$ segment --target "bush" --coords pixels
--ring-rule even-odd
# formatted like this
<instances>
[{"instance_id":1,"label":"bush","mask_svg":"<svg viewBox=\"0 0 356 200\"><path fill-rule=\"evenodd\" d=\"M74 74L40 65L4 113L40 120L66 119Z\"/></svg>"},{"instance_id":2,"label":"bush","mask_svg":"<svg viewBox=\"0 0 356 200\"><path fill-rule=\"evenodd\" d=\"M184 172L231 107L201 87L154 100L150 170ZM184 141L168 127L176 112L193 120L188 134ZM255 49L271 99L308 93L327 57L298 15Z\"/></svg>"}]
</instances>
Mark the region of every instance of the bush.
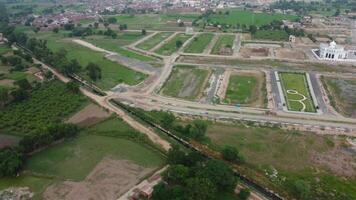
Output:
<instances>
[{"instance_id":1,"label":"bush","mask_svg":"<svg viewBox=\"0 0 356 200\"><path fill-rule=\"evenodd\" d=\"M24 162L23 161L23 154L16 149L12 148L6 148L1 150L0 151L0 177L7 176L15 176L22 167Z\"/></svg>"},{"instance_id":2,"label":"bush","mask_svg":"<svg viewBox=\"0 0 356 200\"><path fill-rule=\"evenodd\" d=\"M245 160L244 158L235 147L227 146L222 150L222 152L223 158L228 161L238 163L240 164L245 162Z\"/></svg>"}]
</instances>

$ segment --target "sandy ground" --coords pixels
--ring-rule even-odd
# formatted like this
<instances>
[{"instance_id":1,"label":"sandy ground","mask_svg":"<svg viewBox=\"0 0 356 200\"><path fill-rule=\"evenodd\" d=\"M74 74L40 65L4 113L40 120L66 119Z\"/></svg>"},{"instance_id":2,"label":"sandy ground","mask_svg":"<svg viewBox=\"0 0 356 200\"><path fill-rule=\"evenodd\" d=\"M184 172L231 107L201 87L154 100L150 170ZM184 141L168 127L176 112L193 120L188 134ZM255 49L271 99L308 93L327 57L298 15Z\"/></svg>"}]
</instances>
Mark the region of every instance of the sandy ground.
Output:
<instances>
[{"instance_id":1,"label":"sandy ground","mask_svg":"<svg viewBox=\"0 0 356 200\"><path fill-rule=\"evenodd\" d=\"M299 50L283 48L279 48L275 49L275 54L278 59L292 59L305 60L307 58L303 51Z\"/></svg>"},{"instance_id":2,"label":"sandy ground","mask_svg":"<svg viewBox=\"0 0 356 200\"><path fill-rule=\"evenodd\" d=\"M0 80L0 85L2 86L9 87L13 87L14 86L14 82L16 81L8 79L2 79L4 80Z\"/></svg>"},{"instance_id":3,"label":"sandy ground","mask_svg":"<svg viewBox=\"0 0 356 200\"><path fill-rule=\"evenodd\" d=\"M101 121L110 116L110 113L106 111L100 107L95 104L90 104L88 105L78 112L76 113L67 120L67 122L80 125L81 126L89 126L97 123Z\"/></svg>"},{"instance_id":4,"label":"sandy ground","mask_svg":"<svg viewBox=\"0 0 356 200\"><path fill-rule=\"evenodd\" d=\"M226 70L223 75L222 80L220 80L219 86L217 87L219 87L217 92L217 96L221 99L224 99L226 94L227 86L228 88L229 79L232 72L231 70Z\"/></svg>"},{"instance_id":5,"label":"sandy ground","mask_svg":"<svg viewBox=\"0 0 356 200\"><path fill-rule=\"evenodd\" d=\"M145 176L153 170L144 168L125 160L114 160L110 158L104 158L85 179L84 181L80 182L66 181L52 185L46 189L43 196L45 200L56 200L60 199L65 200L115 200L135 185Z\"/></svg>"},{"instance_id":6,"label":"sandy ground","mask_svg":"<svg viewBox=\"0 0 356 200\"><path fill-rule=\"evenodd\" d=\"M240 50L240 55L245 58L256 57L267 57L269 53L268 54L269 50L266 48L250 48L242 47Z\"/></svg>"}]
</instances>

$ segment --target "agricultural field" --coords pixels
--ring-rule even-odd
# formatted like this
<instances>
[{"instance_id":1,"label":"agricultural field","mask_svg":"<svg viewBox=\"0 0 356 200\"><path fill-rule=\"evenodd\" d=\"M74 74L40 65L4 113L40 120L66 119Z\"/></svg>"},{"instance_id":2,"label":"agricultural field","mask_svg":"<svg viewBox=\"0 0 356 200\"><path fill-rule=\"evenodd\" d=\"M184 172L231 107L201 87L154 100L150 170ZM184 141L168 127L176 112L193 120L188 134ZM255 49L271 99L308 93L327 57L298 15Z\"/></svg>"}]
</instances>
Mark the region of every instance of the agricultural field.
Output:
<instances>
[{"instance_id":1,"label":"agricultural field","mask_svg":"<svg viewBox=\"0 0 356 200\"><path fill-rule=\"evenodd\" d=\"M188 35L187 35L183 33L179 33L176 35L171 39L165 43L159 48L155 51L155 52L159 54L168 56L179 50L180 46L177 46L177 42L180 41L182 45L192 36Z\"/></svg>"},{"instance_id":2,"label":"agricultural field","mask_svg":"<svg viewBox=\"0 0 356 200\"><path fill-rule=\"evenodd\" d=\"M233 48L233 43L235 39L235 35L220 35L213 48L211 52L211 54L216 54L214 55L222 54L222 51L226 48L231 50L232 46Z\"/></svg>"},{"instance_id":3,"label":"agricultural field","mask_svg":"<svg viewBox=\"0 0 356 200\"><path fill-rule=\"evenodd\" d=\"M43 84L40 88L33 91L28 99L20 102L11 104L3 109L0 114L0 133L22 136L26 134L31 134L31 132L38 131L52 123L63 120L66 117L77 110L88 102L86 98L79 94L74 93L67 89L65 84L58 81L51 81L51 82Z\"/></svg>"},{"instance_id":4,"label":"agricultural field","mask_svg":"<svg viewBox=\"0 0 356 200\"><path fill-rule=\"evenodd\" d=\"M266 93L264 87L264 75L261 73L234 73L230 75L228 85L226 91L224 102L230 104L239 104L243 105L252 106L263 107L266 97Z\"/></svg>"},{"instance_id":5,"label":"agricultural field","mask_svg":"<svg viewBox=\"0 0 356 200\"><path fill-rule=\"evenodd\" d=\"M140 83L145 79L147 75L130 69L118 63L110 61L105 58L103 53L97 52L90 49L74 43L70 38L64 38L59 35L57 35L50 33L42 33L37 37L48 41L48 47L55 52L65 49L67 53L67 57L70 59L76 59L83 67L87 66L90 62L97 64L101 68L101 72L102 78L95 82L98 86L105 90L111 89L120 83L125 83L130 85L134 85ZM83 69L81 74L83 77L89 80L89 78Z\"/></svg>"},{"instance_id":6,"label":"agricultural field","mask_svg":"<svg viewBox=\"0 0 356 200\"><path fill-rule=\"evenodd\" d=\"M205 20L210 23L227 24L231 26L235 26L237 24L249 26L250 25L262 26L263 25L268 24L275 20L291 20L293 21L298 19L298 17L297 16L289 15L277 14L259 13L255 13L251 11L246 11L235 9L232 9L228 10L223 10L217 11L215 14L211 14L206 17Z\"/></svg>"},{"instance_id":7,"label":"agricultural field","mask_svg":"<svg viewBox=\"0 0 356 200\"><path fill-rule=\"evenodd\" d=\"M209 33L204 33L200 34L193 39L190 44L188 44L184 51L186 53L203 53L205 49L209 44L213 38L214 36L213 34Z\"/></svg>"},{"instance_id":8,"label":"agricultural field","mask_svg":"<svg viewBox=\"0 0 356 200\"><path fill-rule=\"evenodd\" d=\"M281 41L288 41L289 35L283 30L259 30L253 35L253 39L258 40L264 40Z\"/></svg>"},{"instance_id":9,"label":"agricultural field","mask_svg":"<svg viewBox=\"0 0 356 200\"><path fill-rule=\"evenodd\" d=\"M347 117L351 117L356 118L356 79L342 79L327 77L322 77L322 81L325 88L327 92L332 105L338 112Z\"/></svg>"},{"instance_id":10,"label":"agricultural field","mask_svg":"<svg viewBox=\"0 0 356 200\"><path fill-rule=\"evenodd\" d=\"M301 73L279 73L280 78L282 85L282 86L288 109L292 111L312 112L316 112L316 110L311 96L310 93L309 87L306 79L306 75Z\"/></svg>"},{"instance_id":11,"label":"agricultural field","mask_svg":"<svg viewBox=\"0 0 356 200\"><path fill-rule=\"evenodd\" d=\"M147 51L153 48L161 42L173 34L172 32L160 32L148 39L149 40L144 41L136 46L136 47Z\"/></svg>"},{"instance_id":12,"label":"agricultural field","mask_svg":"<svg viewBox=\"0 0 356 200\"><path fill-rule=\"evenodd\" d=\"M209 70L196 68L191 66L175 66L169 78L161 91L163 95L191 100L195 100L199 98L202 94L204 87L205 89L205 84L211 72Z\"/></svg>"},{"instance_id":13,"label":"agricultural field","mask_svg":"<svg viewBox=\"0 0 356 200\"><path fill-rule=\"evenodd\" d=\"M350 146L345 138L341 138L305 133L294 131L287 131L277 128L260 127L237 123L226 124L220 123L211 123L208 128L207 135L212 141L213 145L220 149L226 145L236 147L246 160L246 164L243 170L253 176L255 170L266 177L257 176L256 179L267 184L271 184L278 188L282 188L299 199L301 194L295 190L295 185L302 182L308 190L306 194L309 198L305 199L354 199L356 196L356 172L351 163L354 162L353 154ZM349 198L343 197L347 194Z\"/></svg>"},{"instance_id":14,"label":"agricultural field","mask_svg":"<svg viewBox=\"0 0 356 200\"><path fill-rule=\"evenodd\" d=\"M150 62L155 61L155 59L151 57L132 51L121 47L124 45L128 45L126 44L121 44L127 42L122 42L122 38L119 36L119 39L114 39L110 37L104 36L100 36L94 35L96 36L90 36L85 38L85 42L86 41L94 45L102 48L106 50L112 51L127 57L135 59L146 62ZM136 40L130 40L129 44L130 43L134 42ZM138 33L134 32L132 32L136 34ZM139 39L140 37L136 38Z\"/></svg>"},{"instance_id":15,"label":"agricultural field","mask_svg":"<svg viewBox=\"0 0 356 200\"><path fill-rule=\"evenodd\" d=\"M35 199L63 199L61 198L74 199L82 198L89 199L94 198L98 195L103 196L107 199L114 199L125 192L154 170L164 164L164 157L153 148L145 142L144 136L134 130L120 119L112 117L100 123L83 130L78 137L66 140L34 155L29 158L23 173L18 177L0 179L0 190L12 186L29 186L36 194Z\"/></svg>"}]
</instances>

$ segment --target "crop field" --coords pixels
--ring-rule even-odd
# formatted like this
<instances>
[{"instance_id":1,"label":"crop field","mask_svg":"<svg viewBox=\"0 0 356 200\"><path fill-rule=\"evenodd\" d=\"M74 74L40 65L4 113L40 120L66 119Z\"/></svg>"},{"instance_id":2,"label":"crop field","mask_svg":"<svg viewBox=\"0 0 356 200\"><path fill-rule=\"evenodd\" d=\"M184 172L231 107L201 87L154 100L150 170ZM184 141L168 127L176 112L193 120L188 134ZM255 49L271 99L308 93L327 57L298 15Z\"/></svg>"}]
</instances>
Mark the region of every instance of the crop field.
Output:
<instances>
[{"instance_id":1,"label":"crop field","mask_svg":"<svg viewBox=\"0 0 356 200\"><path fill-rule=\"evenodd\" d=\"M116 118L111 118L91 127L83 130L78 137L71 139L65 141L33 155L29 159L21 176L13 178L0 178L0 190L12 186L29 186L36 194L35 199L42 199L43 195L54 199L63 198L66 194L68 198L78 193L82 195L80 188L86 188L91 192L86 192L85 195L109 195L118 195L136 184L139 180L158 167L164 165L164 158L152 148L144 144L144 140L135 141L135 138L140 138L142 135L134 130L120 119ZM62 196L50 196L52 195L64 195ZM113 197L109 199L117 198L117 196ZM110 187L113 185L117 187Z\"/></svg>"},{"instance_id":2,"label":"crop field","mask_svg":"<svg viewBox=\"0 0 356 200\"><path fill-rule=\"evenodd\" d=\"M121 43L119 39L114 39L110 37L104 36L91 36L84 39L88 42L104 49L115 52L124 56L142 61L148 62L155 61L155 59L151 57L132 51L121 47L125 44L119 44ZM135 40L131 41L134 42Z\"/></svg>"},{"instance_id":3,"label":"crop field","mask_svg":"<svg viewBox=\"0 0 356 200\"><path fill-rule=\"evenodd\" d=\"M120 83L125 83L130 85L134 85L140 83L145 79L147 75L130 69L118 63L110 61L105 58L103 53L97 52L90 49L74 43L69 38L65 39L52 34L45 33L41 35L40 34L39 38L48 40L48 47L55 52L63 49L67 51L67 57L70 59L76 59L84 68L90 62L98 64L102 71L101 72L102 78L95 82L98 86L105 90L110 89L114 87ZM81 74L84 78L89 79L84 70Z\"/></svg>"},{"instance_id":4,"label":"crop field","mask_svg":"<svg viewBox=\"0 0 356 200\"><path fill-rule=\"evenodd\" d=\"M297 16L289 15L278 14L258 13L254 13L250 11L245 11L236 9L232 9L230 10L223 10L217 12L217 13L209 15L206 20L211 23L228 24L232 26L234 26L237 24L243 25L244 23L246 26L253 25L259 26L263 25L268 24L275 20L284 20L282 19L295 20L299 18Z\"/></svg>"},{"instance_id":5,"label":"crop field","mask_svg":"<svg viewBox=\"0 0 356 200\"><path fill-rule=\"evenodd\" d=\"M286 98L286 102L289 110L293 111L312 112L316 112L316 110L311 97L309 87L306 79L306 75L305 74L297 73L279 73L279 74L282 84L284 95Z\"/></svg>"},{"instance_id":6,"label":"crop field","mask_svg":"<svg viewBox=\"0 0 356 200\"><path fill-rule=\"evenodd\" d=\"M256 177L259 181L269 183L283 189L297 196L301 195L293 190L295 182L303 182L309 189L309 199L333 199L337 200L346 199L342 194L347 194L351 200L356 197L356 186L355 171L352 167L352 154L346 153L351 147L342 147L346 142L344 138L339 138L299 132L293 131L287 131L277 128L259 127L236 123L232 124L212 123L208 127L207 135L218 149L227 145L236 147L246 159L245 171L252 176L253 171L257 171L264 175L264 178ZM277 172L275 176L268 176L273 171ZM329 194L334 194L331 198ZM347 170L350 174L345 173Z\"/></svg>"},{"instance_id":7,"label":"crop field","mask_svg":"<svg viewBox=\"0 0 356 200\"><path fill-rule=\"evenodd\" d=\"M356 79L342 79L326 77L323 77L322 80L324 87L326 90L328 94L332 106L339 112L345 116L355 118L356 116Z\"/></svg>"},{"instance_id":8,"label":"crop field","mask_svg":"<svg viewBox=\"0 0 356 200\"><path fill-rule=\"evenodd\" d=\"M264 40L281 41L287 41L289 37L289 36L285 31L281 30L259 30L253 35L253 39L258 40Z\"/></svg>"},{"instance_id":9,"label":"crop field","mask_svg":"<svg viewBox=\"0 0 356 200\"><path fill-rule=\"evenodd\" d=\"M254 101L258 98L258 82L257 78L253 76L249 76L239 75L235 74L237 75L231 75L229 81L225 97L225 102L231 104L248 104Z\"/></svg>"},{"instance_id":10,"label":"crop field","mask_svg":"<svg viewBox=\"0 0 356 200\"><path fill-rule=\"evenodd\" d=\"M202 91L205 86L205 82L211 72L209 70L201 69L189 66L175 66L169 78L165 84L162 90L162 94L173 97L181 98L189 100L196 100L202 93Z\"/></svg>"},{"instance_id":11,"label":"crop field","mask_svg":"<svg viewBox=\"0 0 356 200\"><path fill-rule=\"evenodd\" d=\"M179 50L180 47L178 48L177 49L176 42L181 41L183 45L191 36L189 35L187 35L183 33L180 33L176 35L173 38L168 41L155 51L157 53L163 55L170 55Z\"/></svg>"},{"instance_id":12,"label":"crop field","mask_svg":"<svg viewBox=\"0 0 356 200\"><path fill-rule=\"evenodd\" d=\"M221 54L221 50L224 48L228 48L231 49L233 45L233 43L235 39L235 35L220 35L213 48L211 52L211 54Z\"/></svg>"},{"instance_id":13,"label":"crop field","mask_svg":"<svg viewBox=\"0 0 356 200\"><path fill-rule=\"evenodd\" d=\"M188 44L184 51L184 52L189 53L202 53L209 44L214 36L213 34L207 33L202 33L204 34L200 34L194 38L190 44Z\"/></svg>"},{"instance_id":14,"label":"crop field","mask_svg":"<svg viewBox=\"0 0 356 200\"><path fill-rule=\"evenodd\" d=\"M22 136L26 134L29 134L33 131L40 130L53 122L60 121L87 103L87 99L80 94L76 94L67 89L65 84L58 81L53 81L43 85L31 93L31 96L27 99L18 103L11 104L3 109L0 114L0 133L16 135Z\"/></svg>"},{"instance_id":15,"label":"crop field","mask_svg":"<svg viewBox=\"0 0 356 200\"><path fill-rule=\"evenodd\" d=\"M136 47L147 51L153 48L161 42L173 34L172 32L162 32L158 33L147 40L137 45Z\"/></svg>"}]
</instances>

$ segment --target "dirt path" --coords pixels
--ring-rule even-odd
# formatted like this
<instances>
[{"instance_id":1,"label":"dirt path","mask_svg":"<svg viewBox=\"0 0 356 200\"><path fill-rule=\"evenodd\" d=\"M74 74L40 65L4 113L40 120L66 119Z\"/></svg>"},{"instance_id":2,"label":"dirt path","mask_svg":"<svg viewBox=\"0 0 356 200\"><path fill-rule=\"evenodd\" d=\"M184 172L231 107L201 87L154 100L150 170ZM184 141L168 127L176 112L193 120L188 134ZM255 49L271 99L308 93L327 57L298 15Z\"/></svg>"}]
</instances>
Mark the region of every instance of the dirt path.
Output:
<instances>
[{"instance_id":1,"label":"dirt path","mask_svg":"<svg viewBox=\"0 0 356 200\"><path fill-rule=\"evenodd\" d=\"M148 51L153 52L161 47L173 38L179 33L177 32L174 33L162 41L154 47Z\"/></svg>"},{"instance_id":2,"label":"dirt path","mask_svg":"<svg viewBox=\"0 0 356 200\"><path fill-rule=\"evenodd\" d=\"M110 54L115 54L115 53L101 48L94 45L90 43L83 40L77 39L73 39L72 41L80 45L88 48L94 51Z\"/></svg>"}]
</instances>

